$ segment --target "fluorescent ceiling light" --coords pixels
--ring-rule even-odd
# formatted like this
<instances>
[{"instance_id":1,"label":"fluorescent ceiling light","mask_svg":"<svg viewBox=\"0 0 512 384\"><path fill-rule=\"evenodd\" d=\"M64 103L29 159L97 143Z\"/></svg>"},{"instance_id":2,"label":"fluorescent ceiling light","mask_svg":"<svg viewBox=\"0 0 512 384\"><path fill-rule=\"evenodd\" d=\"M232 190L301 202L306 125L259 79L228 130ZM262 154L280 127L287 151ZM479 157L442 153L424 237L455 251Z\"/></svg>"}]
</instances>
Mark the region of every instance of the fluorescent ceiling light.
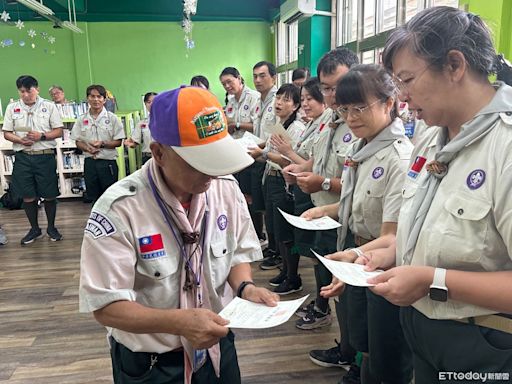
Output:
<instances>
[{"instance_id":1,"label":"fluorescent ceiling light","mask_svg":"<svg viewBox=\"0 0 512 384\"><path fill-rule=\"evenodd\" d=\"M60 25L65 28L73 32L79 33L83 33L83 31L75 24L69 21L63 21Z\"/></svg>"},{"instance_id":2,"label":"fluorescent ceiling light","mask_svg":"<svg viewBox=\"0 0 512 384\"><path fill-rule=\"evenodd\" d=\"M54 12L49 8L45 6L41 3L35 0L17 0L17 2L25 6L30 9L34 10L42 15L54 15Z\"/></svg>"}]
</instances>

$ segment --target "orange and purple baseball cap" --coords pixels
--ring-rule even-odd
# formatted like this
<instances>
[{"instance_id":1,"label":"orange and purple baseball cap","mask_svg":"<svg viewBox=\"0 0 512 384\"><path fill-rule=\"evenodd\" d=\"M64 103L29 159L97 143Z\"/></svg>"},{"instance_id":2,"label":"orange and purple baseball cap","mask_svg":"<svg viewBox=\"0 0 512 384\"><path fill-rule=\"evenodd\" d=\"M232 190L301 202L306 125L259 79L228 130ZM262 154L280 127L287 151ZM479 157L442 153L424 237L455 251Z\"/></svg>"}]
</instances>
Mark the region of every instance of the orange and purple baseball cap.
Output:
<instances>
[{"instance_id":1,"label":"orange and purple baseball cap","mask_svg":"<svg viewBox=\"0 0 512 384\"><path fill-rule=\"evenodd\" d=\"M170 146L179 156L195 169L207 175L214 176L220 176L235 173L251 165L254 161L245 151L229 134L227 120L220 104L215 96L210 92L198 87L182 87L161 93L154 98L152 105L149 126L152 138L158 143Z\"/></svg>"}]
</instances>

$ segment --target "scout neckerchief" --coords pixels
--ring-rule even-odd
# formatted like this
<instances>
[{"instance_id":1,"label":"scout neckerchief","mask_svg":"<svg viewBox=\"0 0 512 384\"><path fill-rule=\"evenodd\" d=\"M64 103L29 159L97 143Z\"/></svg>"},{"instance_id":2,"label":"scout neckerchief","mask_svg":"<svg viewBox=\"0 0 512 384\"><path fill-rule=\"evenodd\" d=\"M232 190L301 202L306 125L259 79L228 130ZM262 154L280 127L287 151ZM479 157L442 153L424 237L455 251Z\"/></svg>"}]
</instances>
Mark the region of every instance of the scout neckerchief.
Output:
<instances>
[{"instance_id":1,"label":"scout neckerchief","mask_svg":"<svg viewBox=\"0 0 512 384\"><path fill-rule=\"evenodd\" d=\"M95 134L95 138L96 140L100 140L98 131L99 127L98 125L103 116L107 114L107 111L104 106L103 108L97 116L95 119L92 115L89 107L88 113L88 117L90 120L90 126L92 130L93 128L93 133Z\"/></svg>"},{"instance_id":2,"label":"scout neckerchief","mask_svg":"<svg viewBox=\"0 0 512 384\"><path fill-rule=\"evenodd\" d=\"M393 144L396 139L406 139L405 132L402 121L397 117L391 124L384 129L374 138L367 144L365 139L360 139L352 145L346 156L347 158L342 176L342 189L338 214L342 226L338 228L337 249L339 251L343 250L348 229L349 221L352 205L354 191L357 181L357 164L373 156L381 150Z\"/></svg>"},{"instance_id":3,"label":"scout neckerchief","mask_svg":"<svg viewBox=\"0 0 512 384\"><path fill-rule=\"evenodd\" d=\"M331 110L327 107L322 114L313 121L309 122L297 143L294 148L294 151L298 150L304 141L314 134L319 134L328 125L327 118L329 114L330 116Z\"/></svg>"},{"instance_id":4,"label":"scout neckerchief","mask_svg":"<svg viewBox=\"0 0 512 384\"><path fill-rule=\"evenodd\" d=\"M153 161L148 169L148 176L153 195L165 219L178 246L182 265L180 284L180 309L205 307L211 309L207 286L204 281L203 264L203 258L207 253L205 245L208 217L208 205L206 193L193 196L188 214L179 201L166 185L160 174L160 169ZM207 350L195 350L185 337L179 336L184 349L184 378L186 384L191 382L192 374L203 366L207 358ZM220 347L218 343L208 350L216 375L220 377Z\"/></svg>"},{"instance_id":5,"label":"scout neckerchief","mask_svg":"<svg viewBox=\"0 0 512 384\"><path fill-rule=\"evenodd\" d=\"M313 173L323 176L327 176L327 165L328 165L332 150L332 143L337 129L340 129L341 125L345 123L341 118L337 118L337 115L334 110L332 113L332 121L329 125L329 131L325 134L329 135L326 144L324 148L324 152L322 155L321 162L313 165ZM314 155L317 156L318 154Z\"/></svg>"},{"instance_id":6,"label":"scout neckerchief","mask_svg":"<svg viewBox=\"0 0 512 384\"><path fill-rule=\"evenodd\" d=\"M20 106L27 114L26 126L30 128L32 132L33 131L37 131L36 123L34 120L34 115L38 109L41 104L43 100L41 97L37 96L36 100L34 104L30 106L26 105L20 98Z\"/></svg>"},{"instance_id":7,"label":"scout neckerchief","mask_svg":"<svg viewBox=\"0 0 512 384\"><path fill-rule=\"evenodd\" d=\"M480 140L495 127L500 118L499 113L512 113L512 88L501 82L496 83L497 91L490 103L477 113L475 117L461 126L461 130L453 139L448 142L448 131L446 127L440 129L436 145L437 149L435 160L427 165L428 175L418 187L412 205L410 216L412 222L408 227L410 229L401 262L406 265L411 264L416 244L422 227L432 202L442 179L448 172L449 163L455 158L460 151Z\"/></svg>"}]
</instances>

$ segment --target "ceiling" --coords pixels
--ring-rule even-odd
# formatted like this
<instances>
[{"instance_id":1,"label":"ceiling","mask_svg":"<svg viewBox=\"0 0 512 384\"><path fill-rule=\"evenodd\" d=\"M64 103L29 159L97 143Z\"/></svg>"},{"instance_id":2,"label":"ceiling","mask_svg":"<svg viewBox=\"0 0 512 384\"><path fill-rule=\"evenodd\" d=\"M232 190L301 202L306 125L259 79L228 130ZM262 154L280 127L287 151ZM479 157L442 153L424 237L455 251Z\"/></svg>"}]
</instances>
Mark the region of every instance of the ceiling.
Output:
<instances>
[{"instance_id":1,"label":"ceiling","mask_svg":"<svg viewBox=\"0 0 512 384\"><path fill-rule=\"evenodd\" d=\"M177 21L182 19L183 0L75 0L77 21L99 22L114 21ZM282 0L198 0L196 15L192 17L192 21L223 21L227 20L236 21L256 21L271 20ZM10 13L13 20L19 18L25 21L38 19L37 14L12 0L0 0L0 14L4 9ZM59 19L68 20L68 0L43 0L44 5L52 9Z\"/></svg>"}]
</instances>

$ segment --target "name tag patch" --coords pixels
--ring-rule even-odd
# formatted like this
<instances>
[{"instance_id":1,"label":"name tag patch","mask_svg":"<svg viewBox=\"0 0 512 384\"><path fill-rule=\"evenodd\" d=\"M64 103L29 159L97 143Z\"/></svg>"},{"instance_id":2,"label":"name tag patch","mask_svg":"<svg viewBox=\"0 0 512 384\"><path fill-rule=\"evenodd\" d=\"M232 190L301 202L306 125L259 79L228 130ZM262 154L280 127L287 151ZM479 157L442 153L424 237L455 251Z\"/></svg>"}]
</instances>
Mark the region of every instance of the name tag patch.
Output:
<instances>
[{"instance_id":1,"label":"name tag patch","mask_svg":"<svg viewBox=\"0 0 512 384\"><path fill-rule=\"evenodd\" d=\"M117 231L115 226L108 218L101 214L93 211L90 216L88 220L84 231L89 234L95 239L102 237L113 235Z\"/></svg>"},{"instance_id":2,"label":"name tag patch","mask_svg":"<svg viewBox=\"0 0 512 384\"><path fill-rule=\"evenodd\" d=\"M166 256L166 254L163 243L161 234L155 234L153 235L145 236L138 239L139 243L139 248L141 255L142 259L148 260L149 259L154 259Z\"/></svg>"}]
</instances>

